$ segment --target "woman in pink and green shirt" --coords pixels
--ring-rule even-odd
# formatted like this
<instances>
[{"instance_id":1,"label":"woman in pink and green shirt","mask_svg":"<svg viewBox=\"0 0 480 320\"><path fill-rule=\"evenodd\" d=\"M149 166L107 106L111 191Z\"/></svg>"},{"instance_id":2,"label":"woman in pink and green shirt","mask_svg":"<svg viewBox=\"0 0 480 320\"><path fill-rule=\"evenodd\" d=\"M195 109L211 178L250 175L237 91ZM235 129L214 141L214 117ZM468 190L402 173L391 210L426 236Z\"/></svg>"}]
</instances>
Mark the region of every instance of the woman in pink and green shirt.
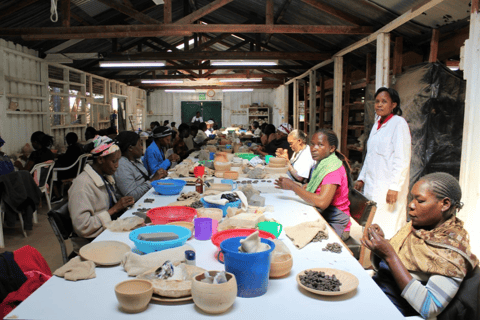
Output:
<instances>
[{"instance_id":1,"label":"woman in pink and green shirt","mask_svg":"<svg viewBox=\"0 0 480 320\"><path fill-rule=\"evenodd\" d=\"M350 202L348 198L349 188L354 186L350 174L350 170L346 157L337 150L338 144L338 139L336 135L332 130L320 129L313 136L310 142L310 150L313 158L317 163L312 172L310 177L310 181L305 188L297 184L290 179L282 177L275 181L276 186L282 189L292 190L305 201L316 207L323 217L343 240L348 239L350 230Z\"/></svg>"}]
</instances>

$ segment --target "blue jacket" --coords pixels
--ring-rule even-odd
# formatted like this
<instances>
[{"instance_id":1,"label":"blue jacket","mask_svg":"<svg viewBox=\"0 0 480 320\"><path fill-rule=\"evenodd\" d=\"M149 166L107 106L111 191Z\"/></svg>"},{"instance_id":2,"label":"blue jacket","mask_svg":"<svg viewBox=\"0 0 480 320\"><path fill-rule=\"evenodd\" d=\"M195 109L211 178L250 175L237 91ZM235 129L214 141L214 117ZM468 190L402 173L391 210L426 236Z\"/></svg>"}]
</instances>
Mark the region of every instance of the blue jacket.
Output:
<instances>
[{"instance_id":1,"label":"blue jacket","mask_svg":"<svg viewBox=\"0 0 480 320\"><path fill-rule=\"evenodd\" d=\"M143 162L148 171L151 177L157 170L161 168L167 170L171 164L170 160L165 159L164 152L160 150L155 142L152 142L146 150L143 158Z\"/></svg>"}]
</instances>

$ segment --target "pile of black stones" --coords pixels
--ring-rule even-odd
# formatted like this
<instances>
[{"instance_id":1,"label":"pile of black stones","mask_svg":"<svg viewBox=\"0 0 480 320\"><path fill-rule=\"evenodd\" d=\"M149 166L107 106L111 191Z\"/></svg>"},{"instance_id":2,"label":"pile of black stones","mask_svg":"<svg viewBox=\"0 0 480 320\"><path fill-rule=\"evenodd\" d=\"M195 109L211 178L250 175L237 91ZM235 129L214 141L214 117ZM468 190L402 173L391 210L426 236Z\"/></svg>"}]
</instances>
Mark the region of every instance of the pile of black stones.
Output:
<instances>
[{"instance_id":1,"label":"pile of black stones","mask_svg":"<svg viewBox=\"0 0 480 320\"><path fill-rule=\"evenodd\" d=\"M204 207L202 202L199 200L197 201L195 201L190 204L190 207L195 209L199 208L203 208Z\"/></svg>"},{"instance_id":2,"label":"pile of black stones","mask_svg":"<svg viewBox=\"0 0 480 320\"><path fill-rule=\"evenodd\" d=\"M339 243L333 242L335 243L328 243L326 247L321 250L324 251L330 251L336 253L341 253L342 249L342 247Z\"/></svg>"},{"instance_id":3,"label":"pile of black stones","mask_svg":"<svg viewBox=\"0 0 480 320\"><path fill-rule=\"evenodd\" d=\"M239 198L236 194L230 193L226 194L222 194L221 199L227 199L229 203L234 202L239 200Z\"/></svg>"},{"instance_id":4,"label":"pile of black stones","mask_svg":"<svg viewBox=\"0 0 480 320\"><path fill-rule=\"evenodd\" d=\"M328 240L329 236L328 238L328 233L324 231L319 231L316 236L312 239L312 242L321 242L323 240Z\"/></svg>"},{"instance_id":5,"label":"pile of black stones","mask_svg":"<svg viewBox=\"0 0 480 320\"><path fill-rule=\"evenodd\" d=\"M341 282L338 280L334 274L330 276L322 272L307 270L304 275L300 275L299 277L302 284L307 287L316 290L323 291L336 292L340 291Z\"/></svg>"}]
</instances>

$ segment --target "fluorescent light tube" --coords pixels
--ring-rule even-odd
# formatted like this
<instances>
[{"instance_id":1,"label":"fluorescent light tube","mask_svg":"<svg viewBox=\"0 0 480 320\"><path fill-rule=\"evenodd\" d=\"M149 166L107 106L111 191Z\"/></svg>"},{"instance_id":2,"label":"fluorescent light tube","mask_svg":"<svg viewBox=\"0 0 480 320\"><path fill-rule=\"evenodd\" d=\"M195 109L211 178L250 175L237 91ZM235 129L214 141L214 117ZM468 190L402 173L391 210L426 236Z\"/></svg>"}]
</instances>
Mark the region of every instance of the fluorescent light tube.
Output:
<instances>
[{"instance_id":1,"label":"fluorescent light tube","mask_svg":"<svg viewBox=\"0 0 480 320\"><path fill-rule=\"evenodd\" d=\"M232 78L228 78L226 79L221 79L218 81L223 82L260 82L263 80L261 79L250 79Z\"/></svg>"},{"instance_id":2,"label":"fluorescent light tube","mask_svg":"<svg viewBox=\"0 0 480 320\"><path fill-rule=\"evenodd\" d=\"M245 89L222 89L223 92L250 92L254 90L255 89L247 88Z\"/></svg>"},{"instance_id":3,"label":"fluorescent light tube","mask_svg":"<svg viewBox=\"0 0 480 320\"><path fill-rule=\"evenodd\" d=\"M248 66L252 65L256 66L258 65L267 66L271 66L278 65L278 61L274 60L222 60L211 60L211 65L214 66Z\"/></svg>"},{"instance_id":4,"label":"fluorescent light tube","mask_svg":"<svg viewBox=\"0 0 480 320\"><path fill-rule=\"evenodd\" d=\"M194 93L197 91L193 89L168 89L164 91L167 92L185 92Z\"/></svg>"},{"instance_id":5,"label":"fluorescent light tube","mask_svg":"<svg viewBox=\"0 0 480 320\"><path fill-rule=\"evenodd\" d=\"M165 66L165 62L163 61L101 61L103 62L99 62L99 66L102 67L158 67Z\"/></svg>"},{"instance_id":6,"label":"fluorescent light tube","mask_svg":"<svg viewBox=\"0 0 480 320\"><path fill-rule=\"evenodd\" d=\"M159 83L163 83L178 84L183 83L183 80L141 80L141 83L152 84Z\"/></svg>"}]
</instances>

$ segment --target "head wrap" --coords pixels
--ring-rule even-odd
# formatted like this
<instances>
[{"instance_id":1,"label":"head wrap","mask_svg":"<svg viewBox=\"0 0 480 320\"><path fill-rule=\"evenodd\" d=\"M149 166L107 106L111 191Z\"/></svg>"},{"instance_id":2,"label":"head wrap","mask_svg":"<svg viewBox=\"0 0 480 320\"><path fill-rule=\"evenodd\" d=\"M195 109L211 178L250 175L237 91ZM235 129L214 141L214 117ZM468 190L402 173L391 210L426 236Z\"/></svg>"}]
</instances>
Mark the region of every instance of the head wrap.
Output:
<instances>
[{"instance_id":1,"label":"head wrap","mask_svg":"<svg viewBox=\"0 0 480 320\"><path fill-rule=\"evenodd\" d=\"M164 126L162 126L154 129L152 136L155 139L166 137L172 135L172 129Z\"/></svg>"},{"instance_id":2,"label":"head wrap","mask_svg":"<svg viewBox=\"0 0 480 320\"><path fill-rule=\"evenodd\" d=\"M135 146L140 138L140 136L136 133L132 131L123 131L119 133L119 134L116 138L119 147L123 155L126 152L130 146Z\"/></svg>"},{"instance_id":3,"label":"head wrap","mask_svg":"<svg viewBox=\"0 0 480 320\"><path fill-rule=\"evenodd\" d=\"M214 124L214 121L213 120L209 120L205 123L210 124Z\"/></svg>"},{"instance_id":4,"label":"head wrap","mask_svg":"<svg viewBox=\"0 0 480 320\"><path fill-rule=\"evenodd\" d=\"M98 136L100 135L96 136L93 142L94 147L93 148L90 153L95 157L103 157L113 153L119 150L120 150L119 146L115 144L115 141L110 138L106 136Z\"/></svg>"},{"instance_id":5,"label":"head wrap","mask_svg":"<svg viewBox=\"0 0 480 320\"><path fill-rule=\"evenodd\" d=\"M287 123L284 123L280 125L277 130L288 135L293 129L291 125Z\"/></svg>"}]
</instances>

